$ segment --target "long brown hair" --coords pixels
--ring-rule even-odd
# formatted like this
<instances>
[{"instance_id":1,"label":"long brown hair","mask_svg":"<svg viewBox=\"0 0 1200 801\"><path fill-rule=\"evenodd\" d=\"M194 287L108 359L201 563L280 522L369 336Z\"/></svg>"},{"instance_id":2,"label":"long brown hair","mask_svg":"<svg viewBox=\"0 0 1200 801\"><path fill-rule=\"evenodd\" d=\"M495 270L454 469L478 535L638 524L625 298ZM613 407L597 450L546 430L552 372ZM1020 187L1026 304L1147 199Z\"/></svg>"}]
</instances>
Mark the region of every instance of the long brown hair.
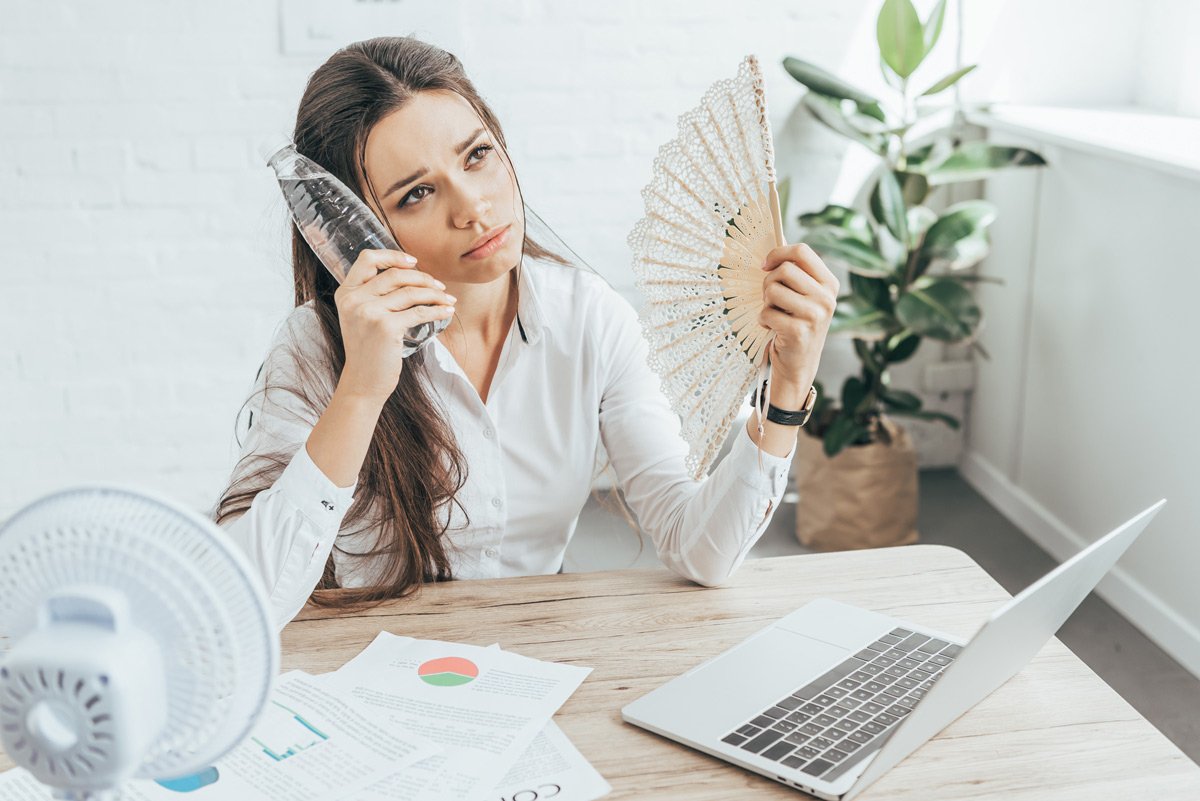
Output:
<instances>
[{"instance_id":1,"label":"long brown hair","mask_svg":"<svg viewBox=\"0 0 1200 801\"><path fill-rule=\"evenodd\" d=\"M466 481L467 463L444 416L438 408L423 367L428 348L409 356L396 388L383 407L362 468L354 500L343 521L343 530L363 524L378 530L374 548L356 556L373 560L374 585L330 593L337 586L332 553L310 602L325 606L359 607L410 594L424 582L452 578L444 537L451 516L439 517L438 510L454 498ZM370 186L363 167L367 137L374 125L423 90L451 90L468 101L503 149L507 150L499 121L477 92L456 55L411 37L381 37L351 44L337 51L311 75L300 102L293 137L297 151L322 165L363 199L362 185ZM313 425L328 404L346 360L334 294L338 285L293 225L292 252L296 307L312 301L323 336L324 354L292 354L298 372L294 386L264 387L296 394L311 411ZM252 453L235 466L235 478L220 497L213 517L218 524L246 511L256 495L276 482L293 453ZM522 254L567 265L571 263L525 236Z\"/></svg>"}]
</instances>

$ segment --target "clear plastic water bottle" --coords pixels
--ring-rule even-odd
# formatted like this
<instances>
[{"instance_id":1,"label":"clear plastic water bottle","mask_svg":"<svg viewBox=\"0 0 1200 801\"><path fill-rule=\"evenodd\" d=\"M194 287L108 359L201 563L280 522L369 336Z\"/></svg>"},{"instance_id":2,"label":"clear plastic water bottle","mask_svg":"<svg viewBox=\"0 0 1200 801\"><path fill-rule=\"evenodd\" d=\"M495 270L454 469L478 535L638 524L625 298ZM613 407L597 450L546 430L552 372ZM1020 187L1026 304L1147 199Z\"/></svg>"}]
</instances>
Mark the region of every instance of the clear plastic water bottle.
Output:
<instances>
[{"instance_id":1,"label":"clear plastic water bottle","mask_svg":"<svg viewBox=\"0 0 1200 801\"><path fill-rule=\"evenodd\" d=\"M368 207L341 181L314 161L298 153L290 141L261 148L268 165L274 169L286 203L297 228L330 273L340 285L363 249L401 249L388 230ZM447 327L449 318L414 325L406 333L402 355L406 358Z\"/></svg>"}]
</instances>

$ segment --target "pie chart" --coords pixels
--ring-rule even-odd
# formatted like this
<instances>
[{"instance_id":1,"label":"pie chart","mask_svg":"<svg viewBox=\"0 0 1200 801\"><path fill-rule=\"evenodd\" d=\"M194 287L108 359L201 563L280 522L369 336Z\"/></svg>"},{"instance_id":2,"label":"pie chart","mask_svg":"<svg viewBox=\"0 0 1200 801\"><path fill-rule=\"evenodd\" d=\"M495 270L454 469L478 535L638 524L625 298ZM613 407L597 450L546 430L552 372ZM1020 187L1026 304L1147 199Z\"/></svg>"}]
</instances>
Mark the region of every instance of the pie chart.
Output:
<instances>
[{"instance_id":1,"label":"pie chart","mask_svg":"<svg viewBox=\"0 0 1200 801\"><path fill-rule=\"evenodd\" d=\"M456 686L466 684L477 678L479 671L478 667L471 661L460 657L444 657L427 661L418 667L418 674L425 683L435 686Z\"/></svg>"}]
</instances>

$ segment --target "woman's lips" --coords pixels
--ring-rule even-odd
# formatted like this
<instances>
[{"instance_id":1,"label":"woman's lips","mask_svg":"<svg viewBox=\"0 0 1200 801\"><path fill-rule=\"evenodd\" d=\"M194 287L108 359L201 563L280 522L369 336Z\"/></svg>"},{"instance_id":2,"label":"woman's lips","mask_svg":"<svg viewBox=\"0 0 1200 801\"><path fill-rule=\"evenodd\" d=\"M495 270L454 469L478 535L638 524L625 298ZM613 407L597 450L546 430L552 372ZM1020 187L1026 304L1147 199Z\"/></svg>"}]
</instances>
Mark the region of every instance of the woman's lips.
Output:
<instances>
[{"instance_id":1,"label":"woman's lips","mask_svg":"<svg viewBox=\"0 0 1200 801\"><path fill-rule=\"evenodd\" d=\"M511 226L511 224L503 229L495 236L487 242L480 246L464 254L464 258L479 259L488 257L498 250L506 242Z\"/></svg>"}]
</instances>

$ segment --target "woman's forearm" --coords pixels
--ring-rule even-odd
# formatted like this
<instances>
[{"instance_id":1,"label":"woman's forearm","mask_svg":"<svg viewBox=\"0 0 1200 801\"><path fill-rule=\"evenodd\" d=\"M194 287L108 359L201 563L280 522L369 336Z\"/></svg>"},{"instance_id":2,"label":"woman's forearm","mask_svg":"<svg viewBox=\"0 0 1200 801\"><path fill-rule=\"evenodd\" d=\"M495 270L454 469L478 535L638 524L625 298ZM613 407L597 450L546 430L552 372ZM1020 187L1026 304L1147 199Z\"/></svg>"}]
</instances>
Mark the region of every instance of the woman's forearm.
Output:
<instances>
[{"instance_id":1,"label":"woman's forearm","mask_svg":"<svg viewBox=\"0 0 1200 801\"><path fill-rule=\"evenodd\" d=\"M786 457L795 445L799 427L780 425L764 418L761 447L765 452L781 457ZM780 380L772 389L770 403L782 409L796 410L802 406L812 384L805 385L802 389ZM757 415L752 413L747 422L746 430L751 439L756 445L760 445L757 429Z\"/></svg>"},{"instance_id":2,"label":"woman's forearm","mask_svg":"<svg viewBox=\"0 0 1200 801\"><path fill-rule=\"evenodd\" d=\"M337 487L349 487L357 481L382 409L381 401L346 392L339 387L335 390L330 403L310 433L306 445L309 457Z\"/></svg>"}]
</instances>

